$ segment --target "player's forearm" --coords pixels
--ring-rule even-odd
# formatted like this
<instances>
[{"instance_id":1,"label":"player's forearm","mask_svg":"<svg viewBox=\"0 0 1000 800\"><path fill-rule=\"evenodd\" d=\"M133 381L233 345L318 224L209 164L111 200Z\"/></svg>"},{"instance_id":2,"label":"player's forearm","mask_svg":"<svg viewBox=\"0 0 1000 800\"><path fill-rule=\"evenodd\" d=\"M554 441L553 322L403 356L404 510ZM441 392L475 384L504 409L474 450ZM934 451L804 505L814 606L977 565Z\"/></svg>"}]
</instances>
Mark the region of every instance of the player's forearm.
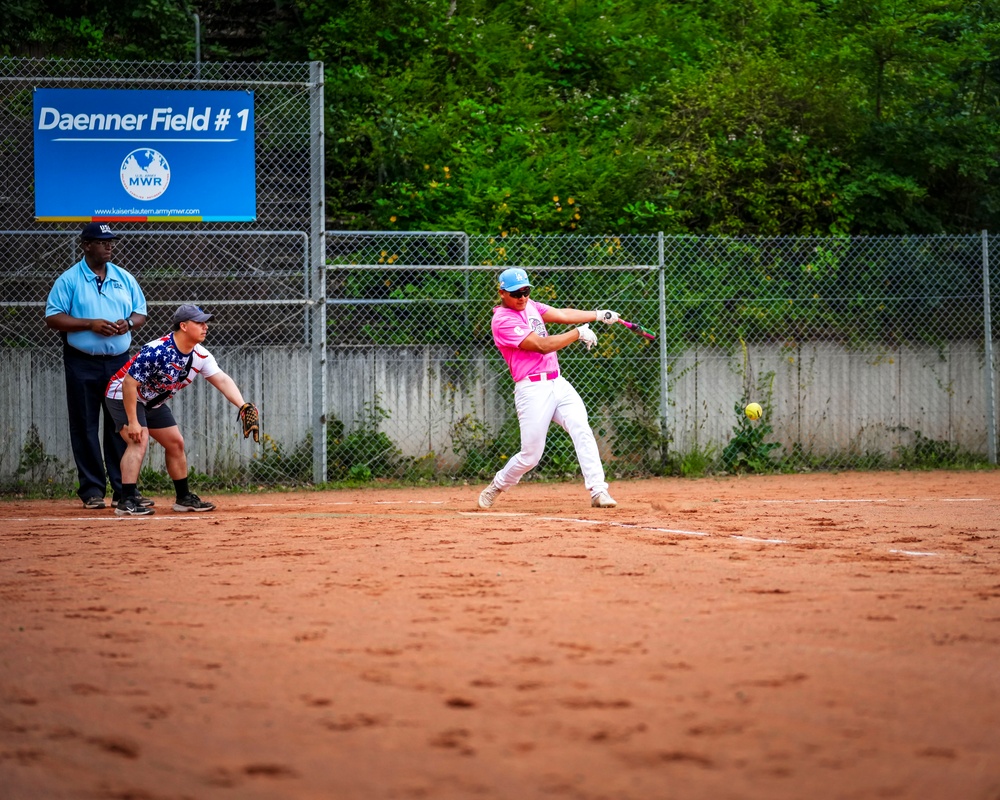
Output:
<instances>
[{"instance_id":1,"label":"player's forearm","mask_svg":"<svg viewBox=\"0 0 1000 800\"><path fill-rule=\"evenodd\" d=\"M562 308L560 309L549 309L543 317L543 321L547 323L575 324L590 323L595 322L597 317L595 310L584 310L569 308Z\"/></svg>"},{"instance_id":2,"label":"player's forearm","mask_svg":"<svg viewBox=\"0 0 1000 800\"><path fill-rule=\"evenodd\" d=\"M244 405L245 401L240 390L233 379L225 373L218 373L207 380L226 397L228 401L238 408Z\"/></svg>"},{"instance_id":3,"label":"player's forearm","mask_svg":"<svg viewBox=\"0 0 1000 800\"><path fill-rule=\"evenodd\" d=\"M579 340L579 331L575 329L559 334L555 334L542 337L532 333L520 344L520 349L543 354L555 352Z\"/></svg>"},{"instance_id":4,"label":"player's forearm","mask_svg":"<svg viewBox=\"0 0 1000 800\"><path fill-rule=\"evenodd\" d=\"M126 375L122 383L122 399L128 423L130 425L136 424L137 420L138 384L130 375Z\"/></svg>"}]
</instances>

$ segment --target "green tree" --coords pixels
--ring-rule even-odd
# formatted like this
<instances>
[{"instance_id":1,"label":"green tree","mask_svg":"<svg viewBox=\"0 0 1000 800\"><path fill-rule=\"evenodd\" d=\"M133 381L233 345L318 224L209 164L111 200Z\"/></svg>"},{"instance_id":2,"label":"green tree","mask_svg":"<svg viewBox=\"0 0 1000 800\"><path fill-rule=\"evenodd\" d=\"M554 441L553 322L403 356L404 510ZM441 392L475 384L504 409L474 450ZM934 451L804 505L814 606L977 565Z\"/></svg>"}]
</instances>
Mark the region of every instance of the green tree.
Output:
<instances>
[{"instance_id":1,"label":"green tree","mask_svg":"<svg viewBox=\"0 0 1000 800\"><path fill-rule=\"evenodd\" d=\"M326 67L328 220L331 227L354 229L460 229L473 232L808 234L965 232L998 227L1000 180L996 143L1000 134L1000 0L695 0L679 4L629 0L253 0L242 3L142 0L77 3L10 0L0 21L0 54L9 55L190 61L194 54L193 13L200 16L204 60L321 60Z\"/></svg>"}]
</instances>

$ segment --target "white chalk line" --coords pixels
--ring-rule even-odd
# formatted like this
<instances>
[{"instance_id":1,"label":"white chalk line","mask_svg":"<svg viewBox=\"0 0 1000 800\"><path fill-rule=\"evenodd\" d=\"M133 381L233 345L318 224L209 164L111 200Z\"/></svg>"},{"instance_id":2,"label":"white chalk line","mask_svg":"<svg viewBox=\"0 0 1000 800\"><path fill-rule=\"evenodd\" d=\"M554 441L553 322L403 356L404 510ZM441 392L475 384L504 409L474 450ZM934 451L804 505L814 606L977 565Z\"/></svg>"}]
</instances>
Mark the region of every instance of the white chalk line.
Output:
<instances>
[{"instance_id":1,"label":"white chalk line","mask_svg":"<svg viewBox=\"0 0 1000 800\"><path fill-rule=\"evenodd\" d=\"M567 522L594 525L606 525L619 528L640 530L654 532L668 533L680 535L698 537L706 537L712 534L705 532L644 526L628 523L620 523L610 520L600 520L580 518L540 517L538 518L544 521L550 521Z\"/></svg>"},{"instance_id":2,"label":"white chalk line","mask_svg":"<svg viewBox=\"0 0 1000 800\"><path fill-rule=\"evenodd\" d=\"M85 522L101 524L108 523L120 523L132 521L162 521L166 520L177 522L190 520L202 522L216 515L209 512L172 512L171 514L155 514L136 516L124 516L110 515L96 520L94 516L76 517L45 517L11 518L0 517L0 522ZM206 518L205 513L211 514Z\"/></svg>"},{"instance_id":3,"label":"white chalk line","mask_svg":"<svg viewBox=\"0 0 1000 800\"><path fill-rule=\"evenodd\" d=\"M869 503L916 502L986 502L989 498L936 498L922 497L918 498L900 497L898 498L841 498L825 499L821 498L813 499L769 499L743 498L734 502L769 504L838 504Z\"/></svg>"},{"instance_id":4,"label":"white chalk line","mask_svg":"<svg viewBox=\"0 0 1000 800\"><path fill-rule=\"evenodd\" d=\"M788 540L735 534L721 535L706 532L622 523L604 519L553 517L537 517L541 520L588 525L599 525L650 532L692 537L710 537L714 535L734 540L770 544L789 544ZM141 517L128 517L110 516L98 520L91 515L72 518L58 517L0 518L4 522L108 522L119 523L136 519L161 521L166 520L177 521L181 518L200 521L198 515L148 515ZM372 503L363 503L356 501L336 501L321 503L264 503L248 504L252 507L283 507L287 508L306 507L314 508L318 505L344 506L349 505L444 505L446 501L431 501L410 500L406 501L376 501ZM754 502L768 504L854 503L880 503L912 501L912 498L898 498L894 500L877 498L831 499L818 498L805 500L796 499L790 500L765 499L739 501L744 503ZM940 553L897 549L888 549L892 553L914 557L937 557ZM987 498L928 498L942 502L984 502ZM490 512L492 516L515 517L535 516L527 512ZM478 516L482 511L458 511L459 516Z\"/></svg>"},{"instance_id":5,"label":"white chalk line","mask_svg":"<svg viewBox=\"0 0 1000 800\"><path fill-rule=\"evenodd\" d=\"M619 528L696 537L709 537L716 536L741 541L771 544L789 544L789 540L774 538L766 538L747 535L733 534L714 534L706 532L646 526L627 523L620 523L609 520L600 520L580 518L546 517L538 517L543 521L550 521L576 523L591 525L606 525ZM918 557L930 557L940 555L934 552L924 552L895 549L890 549L889 552L904 555Z\"/></svg>"}]
</instances>

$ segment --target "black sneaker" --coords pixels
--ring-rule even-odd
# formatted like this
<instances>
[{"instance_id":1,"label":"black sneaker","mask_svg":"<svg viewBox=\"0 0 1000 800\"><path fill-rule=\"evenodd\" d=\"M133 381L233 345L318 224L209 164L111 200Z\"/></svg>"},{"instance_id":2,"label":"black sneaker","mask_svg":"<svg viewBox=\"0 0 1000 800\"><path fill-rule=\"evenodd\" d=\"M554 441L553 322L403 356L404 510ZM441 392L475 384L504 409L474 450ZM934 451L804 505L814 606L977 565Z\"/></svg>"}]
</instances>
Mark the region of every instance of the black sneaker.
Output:
<instances>
[{"instance_id":1,"label":"black sneaker","mask_svg":"<svg viewBox=\"0 0 1000 800\"><path fill-rule=\"evenodd\" d=\"M195 493L188 493L185 497L177 501L173 506L173 510L179 512L186 512L190 511L197 512L205 512L213 510L215 508L214 504L201 500Z\"/></svg>"},{"instance_id":2,"label":"black sneaker","mask_svg":"<svg viewBox=\"0 0 1000 800\"><path fill-rule=\"evenodd\" d=\"M119 516L134 516L151 515L155 513L151 508L144 507L137 502L136 498L130 497L119 502L115 509L115 514Z\"/></svg>"},{"instance_id":3,"label":"black sneaker","mask_svg":"<svg viewBox=\"0 0 1000 800\"><path fill-rule=\"evenodd\" d=\"M83 499L83 504L86 509L102 509L106 507L104 498L100 496L94 496Z\"/></svg>"},{"instance_id":4,"label":"black sneaker","mask_svg":"<svg viewBox=\"0 0 1000 800\"><path fill-rule=\"evenodd\" d=\"M140 506L144 508L150 508L155 506L155 501L139 494L135 498ZM119 504L119 500L113 499L110 505L114 508L117 508Z\"/></svg>"}]
</instances>

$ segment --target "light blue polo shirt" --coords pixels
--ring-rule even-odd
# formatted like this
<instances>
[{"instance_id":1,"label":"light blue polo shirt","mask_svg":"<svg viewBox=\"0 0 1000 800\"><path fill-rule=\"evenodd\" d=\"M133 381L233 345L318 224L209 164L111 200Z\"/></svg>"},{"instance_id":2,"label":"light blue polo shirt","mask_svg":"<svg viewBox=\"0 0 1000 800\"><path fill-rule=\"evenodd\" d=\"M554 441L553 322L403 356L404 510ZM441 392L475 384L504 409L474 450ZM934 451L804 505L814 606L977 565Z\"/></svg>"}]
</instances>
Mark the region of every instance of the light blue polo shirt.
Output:
<instances>
[{"instance_id":1,"label":"light blue polo shirt","mask_svg":"<svg viewBox=\"0 0 1000 800\"><path fill-rule=\"evenodd\" d=\"M137 281L130 273L110 262L106 264L106 277L99 292L96 276L83 259L58 277L48 295L45 313L46 318L58 313L65 313L75 318L116 320L127 319L132 312L147 316L146 299ZM102 336L88 330L67 333L67 342L74 348L90 355L116 355L128 351L132 339L131 332L111 337Z\"/></svg>"}]
</instances>

